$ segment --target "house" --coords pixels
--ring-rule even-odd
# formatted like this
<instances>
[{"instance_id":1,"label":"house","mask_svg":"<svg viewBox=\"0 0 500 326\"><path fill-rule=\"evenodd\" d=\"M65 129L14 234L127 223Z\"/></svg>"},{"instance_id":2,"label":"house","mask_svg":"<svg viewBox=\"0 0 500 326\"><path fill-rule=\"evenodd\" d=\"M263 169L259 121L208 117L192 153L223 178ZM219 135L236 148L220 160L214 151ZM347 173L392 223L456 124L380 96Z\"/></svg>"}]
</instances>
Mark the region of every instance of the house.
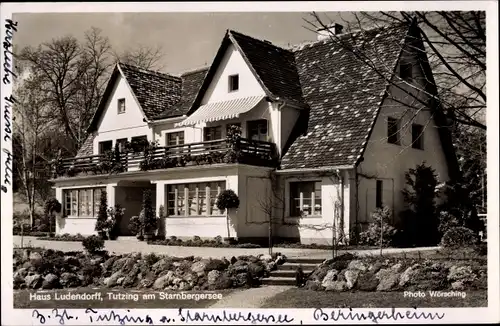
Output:
<instances>
[{"instance_id":1,"label":"house","mask_svg":"<svg viewBox=\"0 0 500 326\"><path fill-rule=\"evenodd\" d=\"M127 210L119 228L122 235L128 235L128 219L140 213L143 190L152 189L156 211L163 205L166 213L160 232L165 236L213 238L217 236L237 238L241 241L265 240L269 237L300 241L304 243L332 243L333 234L346 240L353 231L359 231L370 222L370 214L376 207L387 206L394 212L394 223L404 207L401 191L405 186L404 173L424 161L435 169L441 183L455 177L457 165L447 128L439 128L446 123L438 105L434 105L433 77L415 26L388 26L356 33L337 34L341 31L336 24L331 31L350 46L340 47L322 32L318 34L318 41L286 48L233 31L227 31L211 66L175 76L141 69L120 63L116 66L88 131L89 135L76 157L59 161L54 182L57 198L63 205L63 211L57 220L57 233L93 234L100 193L106 190L109 206L119 204ZM224 189L232 189L239 195L240 205L226 214L215 207L217 195ZM105 152L112 153L115 146L120 154L120 169L113 172L102 158ZM404 90L413 92L417 83L426 89L415 96L423 101L416 107ZM234 125L241 127L241 136L234 144L226 140ZM361 52L378 68L379 74L357 58ZM146 141L158 143L156 147L146 147ZM396 78L398 82L389 84L389 78Z\"/></svg>"}]
</instances>

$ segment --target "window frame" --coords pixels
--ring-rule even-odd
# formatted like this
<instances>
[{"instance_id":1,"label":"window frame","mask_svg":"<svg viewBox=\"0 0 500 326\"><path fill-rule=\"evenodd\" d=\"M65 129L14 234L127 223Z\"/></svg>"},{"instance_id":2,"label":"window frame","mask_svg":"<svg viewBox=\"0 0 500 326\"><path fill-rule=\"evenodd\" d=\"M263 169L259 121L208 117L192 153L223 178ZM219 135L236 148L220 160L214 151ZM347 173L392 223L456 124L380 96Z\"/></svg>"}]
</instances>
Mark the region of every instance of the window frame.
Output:
<instances>
[{"instance_id":1,"label":"window frame","mask_svg":"<svg viewBox=\"0 0 500 326\"><path fill-rule=\"evenodd\" d=\"M391 144L398 145L402 144L401 143L400 126L400 119L395 118L391 117L387 117L387 142ZM391 126L395 126L396 130L396 132L391 131ZM395 140L391 137L396 137L396 139Z\"/></svg>"},{"instance_id":2,"label":"window frame","mask_svg":"<svg viewBox=\"0 0 500 326\"><path fill-rule=\"evenodd\" d=\"M259 137L264 135L260 133L262 125L263 125L265 121L266 129L265 140L259 138L259 139L256 140L263 141L267 141L269 137L269 121L266 119L255 119L257 120L253 120L247 121L247 135L248 139L253 140L252 138L251 131L253 126L251 125L254 124L257 128L257 132L258 130L257 136Z\"/></svg>"},{"instance_id":3,"label":"window frame","mask_svg":"<svg viewBox=\"0 0 500 326\"><path fill-rule=\"evenodd\" d=\"M322 198L322 181L317 179L313 179L309 180L294 180L288 182L288 195L287 206L288 204L287 215L291 218L298 218L302 217L307 218L315 218L322 217L322 211L323 207ZM299 197L295 198L293 189L294 185L301 184L312 184L313 191L309 195L309 197L305 197L303 193L299 189ZM310 202L310 214L303 214L304 210L304 198ZM297 212L297 208L295 204L297 199L299 200L298 215ZM317 191L320 191L318 196ZM319 208L316 207L319 205Z\"/></svg>"},{"instance_id":4,"label":"window frame","mask_svg":"<svg viewBox=\"0 0 500 326\"><path fill-rule=\"evenodd\" d=\"M112 151L113 149L113 141L111 140L103 140L98 142L98 154L100 155L104 154L109 151ZM103 150L104 144L107 144L105 143L110 143L111 145L109 149L107 150Z\"/></svg>"},{"instance_id":5,"label":"window frame","mask_svg":"<svg viewBox=\"0 0 500 326\"><path fill-rule=\"evenodd\" d=\"M185 131L183 130L179 131L174 131L165 133L165 142L166 146L173 146L184 145L185 143ZM175 135L177 135L175 138L175 144L170 144L169 141L170 139L168 138ZM182 135L182 143L180 140L181 140L181 137L178 136L181 135Z\"/></svg>"},{"instance_id":6,"label":"window frame","mask_svg":"<svg viewBox=\"0 0 500 326\"><path fill-rule=\"evenodd\" d=\"M126 111L126 103L125 98L119 98L117 101L117 114L124 114ZM119 110L121 109L121 104L123 104L123 111Z\"/></svg>"},{"instance_id":7,"label":"window frame","mask_svg":"<svg viewBox=\"0 0 500 326\"><path fill-rule=\"evenodd\" d=\"M239 74L233 74L228 76L228 93L235 92L239 90Z\"/></svg>"},{"instance_id":8,"label":"window frame","mask_svg":"<svg viewBox=\"0 0 500 326\"><path fill-rule=\"evenodd\" d=\"M167 217L174 218L210 217L219 217L224 216L215 205L218 194L226 189L226 180L214 180L216 181L194 182L174 184L166 184L166 207ZM174 207L171 207L172 203ZM194 209L194 215L192 213Z\"/></svg>"},{"instance_id":9,"label":"window frame","mask_svg":"<svg viewBox=\"0 0 500 326\"><path fill-rule=\"evenodd\" d=\"M100 196L104 190L105 192L107 187L87 187L83 188L73 188L63 189L62 191L63 205L62 203L63 211L63 216L70 218L97 218L99 208L100 200ZM82 212L82 206L86 207L85 208L85 213ZM99 196L96 196L96 194L99 190ZM86 203L82 203L82 201L86 201Z\"/></svg>"},{"instance_id":10,"label":"window frame","mask_svg":"<svg viewBox=\"0 0 500 326\"><path fill-rule=\"evenodd\" d=\"M217 125L219 126L204 127L203 130L203 140L206 141L210 141L219 140L223 139L222 129L222 125ZM207 132L209 132L213 130L217 130L217 129L220 134L220 138L208 139L207 138ZM211 133L210 134L211 136Z\"/></svg>"},{"instance_id":11,"label":"window frame","mask_svg":"<svg viewBox=\"0 0 500 326\"><path fill-rule=\"evenodd\" d=\"M414 149L424 150L424 126L420 124L412 124L411 137L412 135L412 142L411 147ZM415 133L414 129L415 127L419 128L419 132L417 137L415 139Z\"/></svg>"}]
</instances>

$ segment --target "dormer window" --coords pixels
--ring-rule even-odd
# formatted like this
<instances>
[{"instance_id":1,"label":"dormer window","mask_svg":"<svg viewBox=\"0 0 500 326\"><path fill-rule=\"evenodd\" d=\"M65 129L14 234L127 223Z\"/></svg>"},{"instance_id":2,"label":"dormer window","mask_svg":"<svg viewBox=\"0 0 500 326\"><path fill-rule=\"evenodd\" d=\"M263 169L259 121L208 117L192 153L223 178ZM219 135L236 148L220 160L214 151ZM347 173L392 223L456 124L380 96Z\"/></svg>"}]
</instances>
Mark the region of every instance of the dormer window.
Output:
<instances>
[{"instance_id":1,"label":"dormer window","mask_svg":"<svg viewBox=\"0 0 500 326\"><path fill-rule=\"evenodd\" d=\"M409 63L402 63L400 67L400 78L406 81L408 81L412 80L412 65Z\"/></svg>"},{"instance_id":2,"label":"dormer window","mask_svg":"<svg viewBox=\"0 0 500 326\"><path fill-rule=\"evenodd\" d=\"M125 99L123 98L119 99L118 100L118 114L122 114L125 113Z\"/></svg>"},{"instance_id":3,"label":"dormer window","mask_svg":"<svg viewBox=\"0 0 500 326\"><path fill-rule=\"evenodd\" d=\"M228 78L229 92L233 92L238 90L239 88L239 75L237 74L233 75L230 75Z\"/></svg>"}]
</instances>

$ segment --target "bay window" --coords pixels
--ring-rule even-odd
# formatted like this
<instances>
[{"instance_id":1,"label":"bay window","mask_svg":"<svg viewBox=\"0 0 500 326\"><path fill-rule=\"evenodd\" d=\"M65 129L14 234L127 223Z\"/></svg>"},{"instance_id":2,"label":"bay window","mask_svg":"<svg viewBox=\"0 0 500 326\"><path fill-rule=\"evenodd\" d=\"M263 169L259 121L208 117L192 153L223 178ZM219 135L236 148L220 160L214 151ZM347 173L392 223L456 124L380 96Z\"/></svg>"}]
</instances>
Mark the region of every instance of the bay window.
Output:
<instances>
[{"instance_id":1,"label":"bay window","mask_svg":"<svg viewBox=\"0 0 500 326\"><path fill-rule=\"evenodd\" d=\"M225 181L220 181L216 182L210 182L167 185L167 212L169 216L200 216L221 215L221 214L215 204L219 193L225 189Z\"/></svg>"},{"instance_id":2,"label":"bay window","mask_svg":"<svg viewBox=\"0 0 500 326\"><path fill-rule=\"evenodd\" d=\"M310 181L306 182L290 182L290 216L294 217L307 216L317 216L321 215L321 209L322 205L321 198L321 182L315 181Z\"/></svg>"},{"instance_id":3,"label":"bay window","mask_svg":"<svg viewBox=\"0 0 500 326\"><path fill-rule=\"evenodd\" d=\"M100 187L98 188L89 188L71 189L67 189L63 190L63 200L64 214L65 216L80 217L96 217L99 209L100 199L102 191L106 191L104 187Z\"/></svg>"}]
</instances>

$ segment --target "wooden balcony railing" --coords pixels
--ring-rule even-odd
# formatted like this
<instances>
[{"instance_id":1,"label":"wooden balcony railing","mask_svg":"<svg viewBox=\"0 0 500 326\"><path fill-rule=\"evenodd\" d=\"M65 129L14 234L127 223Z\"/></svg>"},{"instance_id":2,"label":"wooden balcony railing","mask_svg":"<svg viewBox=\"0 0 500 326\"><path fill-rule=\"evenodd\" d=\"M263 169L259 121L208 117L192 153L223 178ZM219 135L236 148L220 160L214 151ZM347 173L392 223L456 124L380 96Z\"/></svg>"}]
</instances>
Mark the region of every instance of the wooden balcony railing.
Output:
<instances>
[{"instance_id":1,"label":"wooden balcony railing","mask_svg":"<svg viewBox=\"0 0 500 326\"><path fill-rule=\"evenodd\" d=\"M54 177L67 176L73 176L83 174L119 173L129 171L148 170L195 165L222 163L239 163L262 166L276 166L278 161L276 147L274 143L241 138L236 141L231 142L225 139L164 147L148 146L142 151L129 151L116 153L112 151L105 154L61 159L54 162L52 169Z\"/></svg>"}]
</instances>

